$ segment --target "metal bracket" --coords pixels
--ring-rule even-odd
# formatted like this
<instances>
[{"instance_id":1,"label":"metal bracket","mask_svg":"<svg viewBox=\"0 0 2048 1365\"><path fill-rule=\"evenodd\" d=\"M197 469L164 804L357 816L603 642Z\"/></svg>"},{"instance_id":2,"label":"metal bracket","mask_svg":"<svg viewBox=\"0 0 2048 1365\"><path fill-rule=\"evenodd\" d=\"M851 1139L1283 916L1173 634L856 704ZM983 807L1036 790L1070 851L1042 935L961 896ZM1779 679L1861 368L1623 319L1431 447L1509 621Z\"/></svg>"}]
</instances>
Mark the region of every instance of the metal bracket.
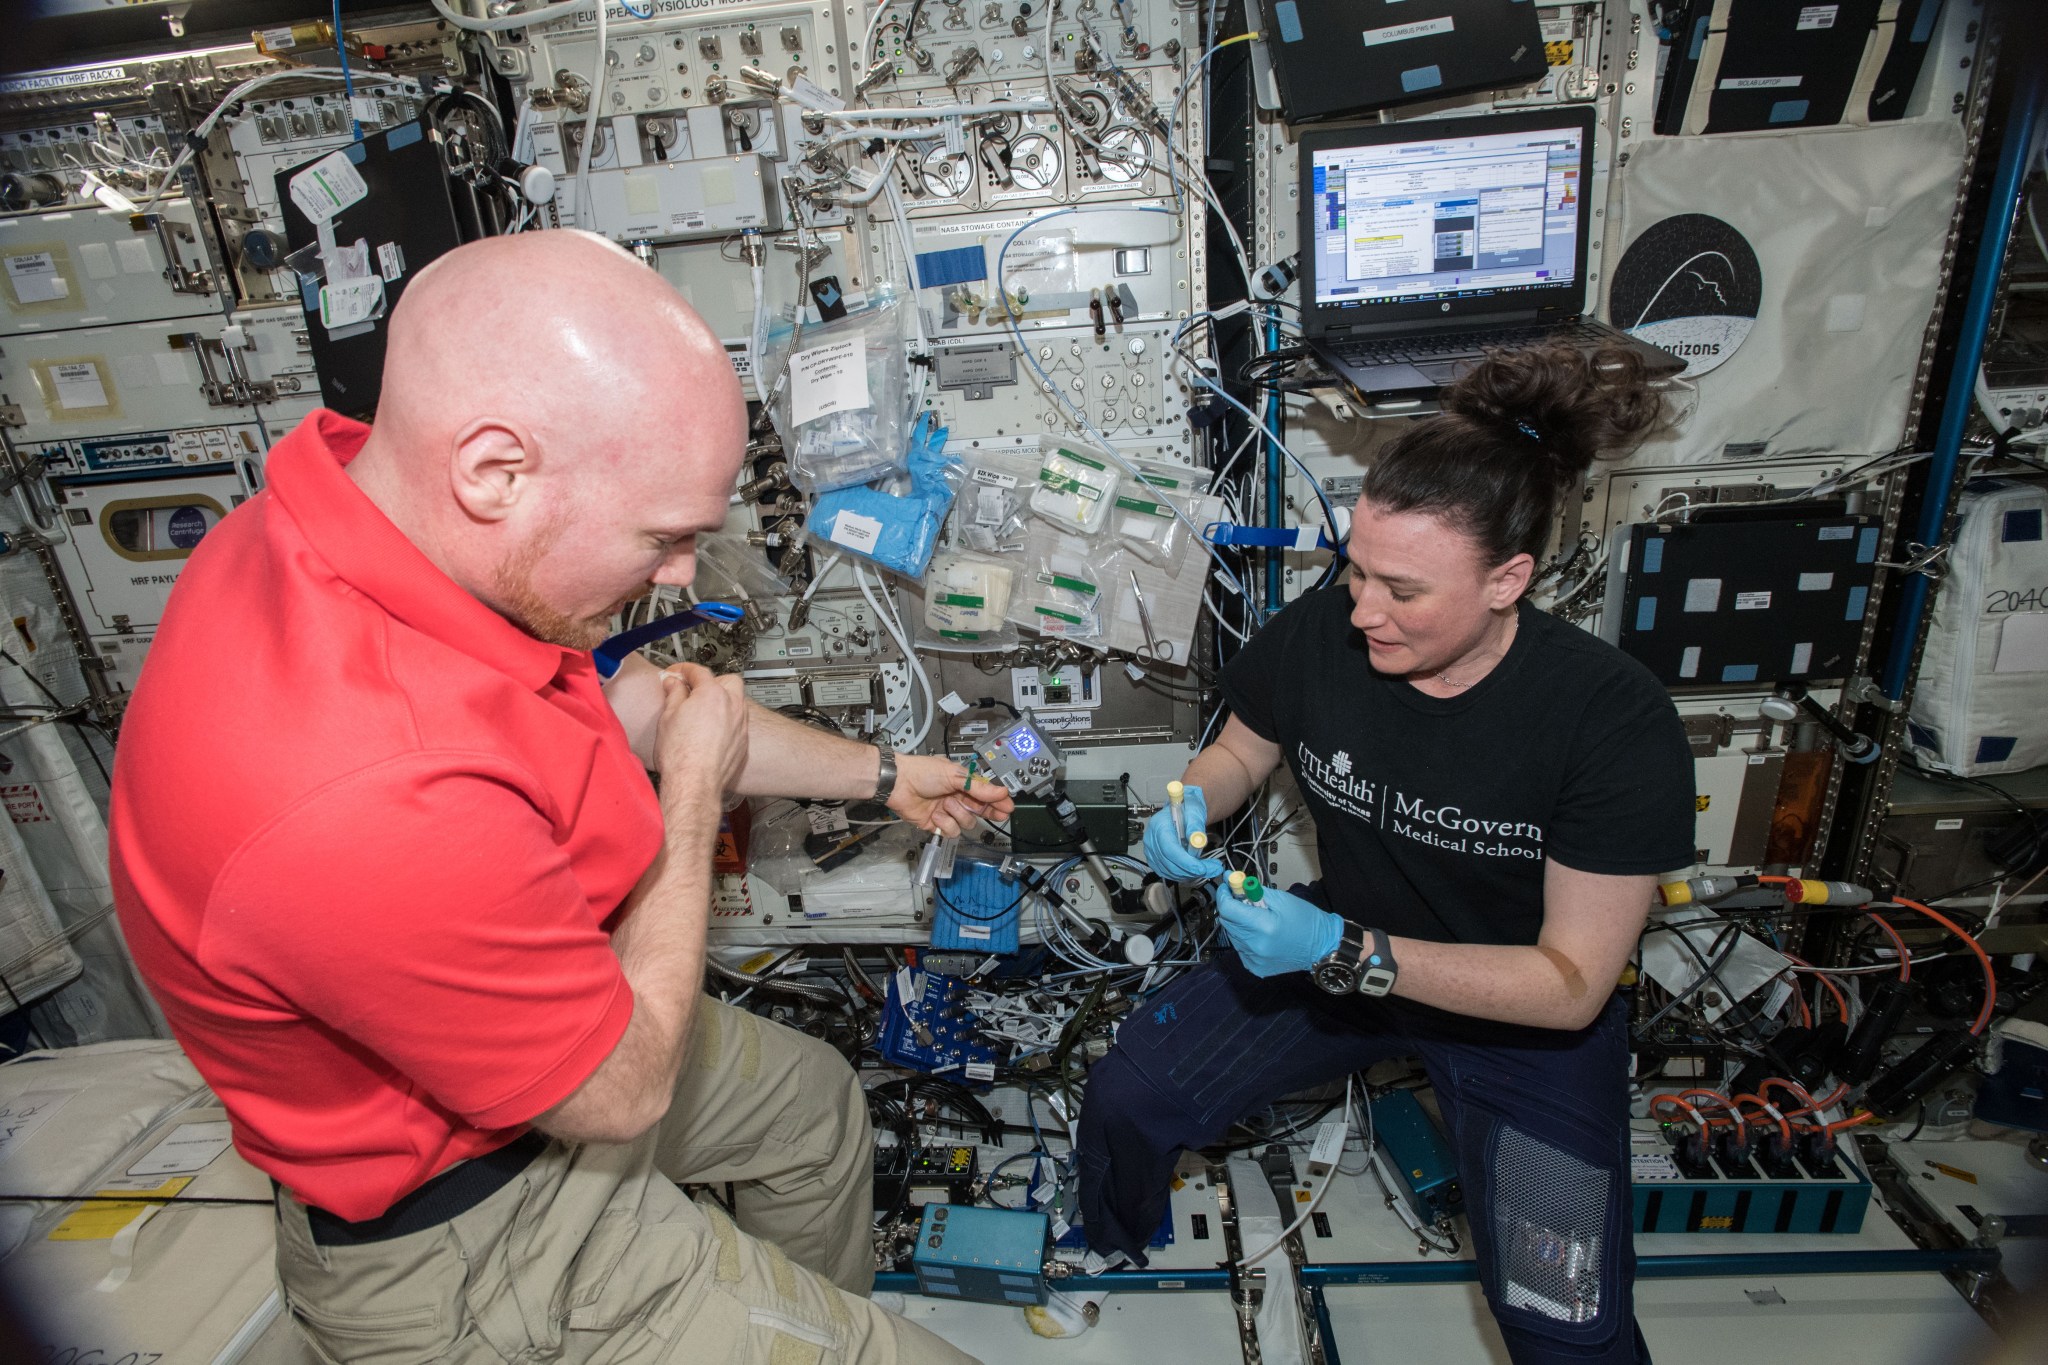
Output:
<instances>
[{"instance_id":1,"label":"metal bracket","mask_svg":"<svg viewBox=\"0 0 2048 1365\"><path fill-rule=\"evenodd\" d=\"M1882 693L1874 679L1866 676L1859 676L1849 680L1843 687L1844 695L1852 701L1873 706L1892 714L1897 714L1906 710L1906 704L1901 700L1889 698Z\"/></svg>"},{"instance_id":2,"label":"metal bracket","mask_svg":"<svg viewBox=\"0 0 2048 1365\"><path fill-rule=\"evenodd\" d=\"M0 404L0 427L18 428L26 426L26 420L23 410L19 405L11 404Z\"/></svg>"}]
</instances>

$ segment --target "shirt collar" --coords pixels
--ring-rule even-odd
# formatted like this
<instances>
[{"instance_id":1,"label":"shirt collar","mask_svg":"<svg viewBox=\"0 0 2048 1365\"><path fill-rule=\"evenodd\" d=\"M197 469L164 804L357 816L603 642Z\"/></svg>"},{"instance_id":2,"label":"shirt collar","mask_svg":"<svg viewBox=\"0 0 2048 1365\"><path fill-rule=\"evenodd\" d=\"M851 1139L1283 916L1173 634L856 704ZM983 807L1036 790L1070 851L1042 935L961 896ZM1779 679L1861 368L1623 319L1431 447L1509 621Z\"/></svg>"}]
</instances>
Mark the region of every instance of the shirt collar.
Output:
<instances>
[{"instance_id":1,"label":"shirt collar","mask_svg":"<svg viewBox=\"0 0 2048 1365\"><path fill-rule=\"evenodd\" d=\"M395 526L344 471L360 451L371 428L323 408L310 415L270 452L265 470L270 492L289 513L315 552L345 581L403 623L506 674L530 690L540 691L562 670L566 657L576 653L529 635L452 581Z\"/></svg>"}]
</instances>

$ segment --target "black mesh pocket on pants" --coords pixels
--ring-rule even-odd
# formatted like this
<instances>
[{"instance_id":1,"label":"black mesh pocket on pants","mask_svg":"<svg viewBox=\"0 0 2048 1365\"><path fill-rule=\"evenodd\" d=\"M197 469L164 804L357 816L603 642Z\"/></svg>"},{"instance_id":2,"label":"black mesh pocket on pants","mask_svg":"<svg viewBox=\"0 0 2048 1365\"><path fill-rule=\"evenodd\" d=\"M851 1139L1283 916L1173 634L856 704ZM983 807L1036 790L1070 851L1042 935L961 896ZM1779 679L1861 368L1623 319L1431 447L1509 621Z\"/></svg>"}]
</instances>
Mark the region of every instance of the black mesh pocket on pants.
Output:
<instances>
[{"instance_id":1,"label":"black mesh pocket on pants","mask_svg":"<svg viewBox=\"0 0 2048 1365\"><path fill-rule=\"evenodd\" d=\"M1613 1174L1505 1124L1498 1129L1493 1154L1493 1253L1500 1303L1564 1322L1589 1323L1601 1316L1603 1272L1608 1254L1609 1205L1615 1195Z\"/></svg>"}]
</instances>

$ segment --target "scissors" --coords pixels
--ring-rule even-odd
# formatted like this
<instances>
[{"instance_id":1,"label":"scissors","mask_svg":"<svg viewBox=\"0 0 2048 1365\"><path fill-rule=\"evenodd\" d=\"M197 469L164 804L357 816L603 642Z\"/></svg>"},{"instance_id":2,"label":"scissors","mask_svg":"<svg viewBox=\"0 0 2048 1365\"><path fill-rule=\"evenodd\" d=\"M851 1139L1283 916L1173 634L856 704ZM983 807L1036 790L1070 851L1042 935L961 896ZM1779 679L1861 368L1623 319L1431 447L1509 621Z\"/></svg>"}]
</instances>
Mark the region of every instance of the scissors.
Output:
<instances>
[{"instance_id":1,"label":"scissors","mask_svg":"<svg viewBox=\"0 0 2048 1365\"><path fill-rule=\"evenodd\" d=\"M679 632L706 624L734 624L745 617L745 607L741 604L721 602L704 602L619 633L604 640L593 651L593 660L600 678L608 681L616 674L627 656L645 645Z\"/></svg>"},{"instance_id":2,"label":"scissors","mask_svg":"<svg viewBox=\"0 0 2048 1365\"><path fill-rule=\"evenodd\" d=\"M1133 651L1134 658L1141 663L1165 664L1170 662L1173 650L1171 641L1162 642L1156 637L1147 604L1135 569L1128 569L1128 573L1145 641L1143 645Z\"/></svg>"}]
</instances>

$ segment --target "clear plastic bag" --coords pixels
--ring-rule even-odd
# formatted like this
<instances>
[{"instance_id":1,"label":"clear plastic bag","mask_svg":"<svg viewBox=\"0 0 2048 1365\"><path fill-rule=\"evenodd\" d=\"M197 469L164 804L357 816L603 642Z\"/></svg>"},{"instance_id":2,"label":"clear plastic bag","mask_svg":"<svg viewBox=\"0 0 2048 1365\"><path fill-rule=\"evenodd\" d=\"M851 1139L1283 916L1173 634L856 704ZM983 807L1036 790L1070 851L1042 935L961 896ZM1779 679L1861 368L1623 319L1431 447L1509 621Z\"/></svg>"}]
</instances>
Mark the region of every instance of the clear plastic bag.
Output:
<instances>
[{"instance_id":1,"label":"clear plastic bag","mask_svg":"<svg viewBox=\"0 0 2048 1365\"><path fill-rule=\"evenodd\" d=\"M1183 516L1193 520L1190 510L1195 501L1194 472L1185 467L1154 462L1136 462L1141 478L1133 480L1127 477L1114 502L1112 516L1116 537L1121 546L1149 563L1175 569L1183 562L1191 536Z\"/></svg>"},{"instance_id":2,"label":"clear plastic bag","mask_svg":"<svg viewBox=\"0 0 2048 1365\"><path fill-rule=\"evenodd\" d=\"M1122 558L1120 550L1099 548L1083 538L1061 533L1037 526L1025 551L1025 571L1013 587L1008 619L1028 630L1085 644L1098 644L1103 640L1108 623L1106 590L1114 585L1114 573Z\"/></svg>"},{"instance_id":3,"label":"clear plastic bag","mask_svg":"<svg viewBox=\"0 0 2048 1365\"><path fill-rule=\"evenodd\" d=\"M922 577L955 496L960 466L944 454L948 428L934 426L930 412L920 415L909 442L908 473L871 486L836 489L816 496L805 530L834 550L851 551L913 580Z\"/></svg>"},{"instance_id":4,"label":"clear plastic bag","mask_svg":"<svg viewBox=\"0 0 2048 1365\"><path fill-rule=\"evenodd\" d=\"M983 554L1001 554L1022 548L1030 530L1030 499L1037 488L1041 459L1035 451L1019 450L993 452L975 451L962 456L962 481L950 524L949 545Z\"/></svg>"},{"instance_id":5,"label":"clear plastic bag","mask_svg":"<svg viewBox=\"0 0 2048 1365\"><path fill-rule=\"evenodd\" d=\"M862 311L804 329L794 353L788 349L792 334L785 330L769 343L777 358L773 370L782 375L773 397L773 421L784 445L792 482L809 495L872 482L904 467L907 427L906 354L901 334L901 308L892 294L883 294Z\"/></svg>"},{"instance_id":6,"label":"clear plastic bag","mask_svg":"<svg viewBox=\"0 0 2048 1365\"><path fill-rule=\"evenodd\" d=\"M1038 486L1031 496L1031 509L1051 525L1064 532L1093 537L1100 532L1109 519L1123 474L1107 453L1077 443L1067 442L1049 446L1041 455Z\"/></svg>"},{"instance_id":7,"label":"clear plastic bag","mask_svg":"<svg viewBox=\"0 0 2048 1365\"><path fill-rule=\"evenodd\" d=\"M916 646L948 652L975 652L1013 647L1018 638L1015 626L1006 619L1022 560L945 551L933 557L924 579L924 608Z\"/></svg>"}]
</instances>

